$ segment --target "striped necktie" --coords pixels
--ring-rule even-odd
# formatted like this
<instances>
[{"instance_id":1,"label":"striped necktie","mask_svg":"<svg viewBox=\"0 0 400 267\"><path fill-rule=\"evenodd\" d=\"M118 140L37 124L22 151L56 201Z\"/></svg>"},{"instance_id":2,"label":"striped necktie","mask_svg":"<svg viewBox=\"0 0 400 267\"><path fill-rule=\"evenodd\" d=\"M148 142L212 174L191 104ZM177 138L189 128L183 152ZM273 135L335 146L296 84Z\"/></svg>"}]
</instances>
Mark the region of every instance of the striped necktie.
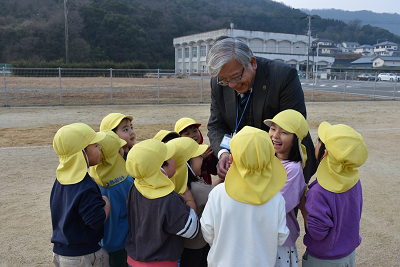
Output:
<instances>
[{"instance_id":1,"label":"striped necktie","mask_svg":"<svg viewBox=\"0 0 400 267\"><path fill-rule=\"evenodd\" d=\"M243 108L245 106L250 94L250 90L246 92L242 95L244 96L241 96L240 102L240 106Z\"/></svg>"}]
</instances>

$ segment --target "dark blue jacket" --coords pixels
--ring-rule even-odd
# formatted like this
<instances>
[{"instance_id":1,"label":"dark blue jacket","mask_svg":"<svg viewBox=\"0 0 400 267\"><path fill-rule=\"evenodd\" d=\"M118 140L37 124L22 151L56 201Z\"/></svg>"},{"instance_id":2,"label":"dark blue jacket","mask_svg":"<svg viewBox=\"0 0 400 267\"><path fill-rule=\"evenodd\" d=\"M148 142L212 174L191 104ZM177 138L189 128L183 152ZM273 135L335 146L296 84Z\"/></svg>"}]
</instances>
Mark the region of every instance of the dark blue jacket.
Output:
<instances>
[{"instance_id":1,"label":"dark blue jacket","mask_svg":"<svg viewBox=\"0 0 400 267\"><path fill-rule=\"evenodd\" d=\"M50 204L53 232L51 242L54 243L53 252L60 255L67 256L79 256L94 253L100 249L99 241L103 238L104 232L104 223L106 216L104 209L105 204L98 186L90 176L86 174L85 178L77 184L65 185L60 184L57 179L53 186L50 198Z\"/></svg>"}]
</instances>

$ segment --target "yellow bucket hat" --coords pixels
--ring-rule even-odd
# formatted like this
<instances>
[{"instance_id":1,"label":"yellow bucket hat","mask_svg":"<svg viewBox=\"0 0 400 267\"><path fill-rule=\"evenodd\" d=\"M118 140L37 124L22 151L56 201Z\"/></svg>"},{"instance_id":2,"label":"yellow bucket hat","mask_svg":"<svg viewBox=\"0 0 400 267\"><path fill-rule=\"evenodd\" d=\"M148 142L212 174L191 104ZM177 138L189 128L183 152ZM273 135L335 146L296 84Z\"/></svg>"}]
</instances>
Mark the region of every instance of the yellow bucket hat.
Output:
<instances>
[{"instance_id":1,"label":"yellow bucket hat","mask_svg":"<svg viewBox=\"0 0 400 267\"><path fill-rule=\"evenodd\" d=\"M53 148L57 155L59 155L59 159L60 163L57 169L57 179L62 185L76 184L83 180L87 172L88 166L82 151L84 149L89 145L100 142L101 140L105 138L106 134L101 132L96 133L91 127L83 123L73 123L75 124L66 125L60 128L55 135L53 142Z\"/></svg>"},{"instance_id":2,"label":"yellow bucket hat","mask_svg":"<svg viewBox=\"0 0 400 267\"><path fill-rule=\"evenodd\" d=\"M174 189L174 183L166 176L161 171L161 167L164 161L170 159L175 152L175 145L172 143L165 144L158 140L154 139L149 139L139 143L132 147L127 156L126 165L127 172L135 179L134 184L139 192L148 199L154 199L163 197L171 193Z\"/></svg>"},{"instance_id":3,"label":"yellow bucket hat","mask_svg":"<svg viewBox=\"0 0 400 267\"><path fill-rule=\"evenodd\" d=\"M167 136L170 137L174 137L176 138L181 136L177 133L178 132L164 130L160 130L153 138L154 139L156 139L163 142L163 139L167 137Z\"/></svg>"},{"instance_id":4,"label":"yellow bucket hat","mask_svg":"<svg viewBox=\"0 0 400 267\"><path fill-rule=\"evenodd\" d=\"M182 194L186 191L187 183L188 169L186 163L190 158L196 157L201 155L207 150L208 146L206 145L200 145L192 139L188 137L182 137L171 140L166 144L175 144L176 150L172 157L176 164L176 171L175 175L170 178L175 185L174 191L180 194Z\"/></svg>"},{"instance_id":5,"label":"yellow bucket hat","mask_svg":"<svg viewBox=\"0 0 400 267\"><path fill-rule=\"evenodd\" d=\"M98 143L101 147L101 160L99 164L91 168L90 174L95 180L97 184L103 187L110 187L119 183L123 181L127 178L128 173L125 166L125 161L119 153L120 148L126 145L126 141L119 138L117 134L110 130L104 130L106 137Z\"/></svg>"},{"instance_id":6,"label":"yellow bucket hat","mask_svg":"<svg viewBox=\"0 0 400 267\"><path fill-rule=\"evenodd\" d=\"M190 118L186 117L185 117L178 120L175 125L175 132L181 134L182 131L186 128L192 125L196 125L198 127L202 126L200 125L202 124L198 123L194 120ZM200 134L200 142L198 143L202 144L203 142L203 137L201 131Z\"/></svg>"},{"instance_id":7,"label":"yellow bucket hat","mask_svg":"<svg viewBox=\"0 0 400 267\"><path fill-rule=\"evenodd\" d=\"M344 124L332 125L327 122L322 122L318 129L318 135L320 139L325 145L326 149L328 152L327 156L322 159L317 170L317 178L320 185L325 189L331 192L338 193L346 192L354 186L358 182L359 178L358 167L362 166L366 161L368 157L368 150L362 136L352 128Z\"/></svg>"},{"instance_id":8,"label":"yellow bucket hat","mask_svg":"<svg viewBox=\"0 0 400 267\"><path fill-rule=\"evenodd\" d=\"M111 113L104 117L100 125L100 131L107 130L112 130L116 128L120 124L122 120L126 118L130 120L131 121L133 121L134 117L130 115L126 115L119 113Z\"/></svg>"},{"instance_id":9,"label":"yellow bucket hat","mask_svg":"<svg viewBox=\"0 0 400 267\"><path fill-rule=\"evenodd\" d=\"M303 115L299 112L291 109L283 110L271 119L264 120L264 123L270 128L273 122L278 125L287 132L295 134L298 138L298 149L303 153L300 153L302 160L302 167L304 168L306 164L307 159L307 155L306 148L303 144L301 144L302 140L307 136L309 129L308 124Z\"/></svg>"},{"instance_id":10,"label":"yellow bucket hat","mask_svg":"<svg viewBox=\"0 0 400 267\"><path fill-rule=\"evenodd\" d=\"M246 203L256 205L260 205L267 202L283 187L286 182L287 176L285 168L275 156L274 148L271 140L267 132L250 126L245 126L231 139L231 150L233 162L229 170L226 175L225 184L225 188L228 195L235 200Z\"/></svg>"}]
</instances>

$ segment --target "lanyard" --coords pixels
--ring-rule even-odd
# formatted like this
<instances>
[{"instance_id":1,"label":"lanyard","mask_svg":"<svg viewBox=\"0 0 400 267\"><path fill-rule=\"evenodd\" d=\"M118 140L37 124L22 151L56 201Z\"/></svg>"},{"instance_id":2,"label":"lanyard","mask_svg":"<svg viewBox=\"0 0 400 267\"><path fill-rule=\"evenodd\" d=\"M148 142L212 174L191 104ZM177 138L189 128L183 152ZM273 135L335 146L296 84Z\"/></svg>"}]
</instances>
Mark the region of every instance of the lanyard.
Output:
<instances>
[{"instance_id":1,"label":"lanyard","mask_svg":"<svg viewBox=\"0 0 400 267\"><path fill-rule=\"evenodd\" d=\"M247 107L252 93L255 81L255 78L254 78L252 86L250 89L250 93L246 102L246 104L243 111L241 116L238 122L239 107L240 103L239 102L239 96L237 99L237 108L236 121L236 125L235 130L233 134L234 136L237 132L237 130L240 124Z\"/></svg>"}]
</instances>

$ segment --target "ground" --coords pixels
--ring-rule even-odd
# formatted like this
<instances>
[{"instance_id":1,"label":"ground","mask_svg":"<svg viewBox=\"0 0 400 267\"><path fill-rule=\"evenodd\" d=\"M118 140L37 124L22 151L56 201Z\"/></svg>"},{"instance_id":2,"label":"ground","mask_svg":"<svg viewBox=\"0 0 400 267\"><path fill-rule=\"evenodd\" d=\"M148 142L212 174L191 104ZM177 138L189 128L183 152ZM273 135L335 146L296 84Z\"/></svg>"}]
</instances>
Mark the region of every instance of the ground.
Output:
<instances>
[{"instance_id":1,"label":"ground","mask_svg":"<svg viewBox=\"0 0 400 267\"><path fill-rule=\"evenodd\" d=\"M0 198L0 239L3 243L0 247L0 266L51 266L52 246L50 239L52 234L49 204L49 197L56 173L58 158L52 148L52 140L56 131L63 125L76 122L85 122L98 131L101 118L112 112L119 112L134 115L133 123L139 140L150 138L160 129L173 130L175 121L184 116L190 117L203 124L200 128L206 138L206 125L209 115L209 105L133 105L129 106L107 105L103 106L12 108L0 108L0 147L1 167L0 180L2 187ZM361 235L363 240L357 251L357 266L397 266L399 261L397 249L400 245L400 224L398 218L400 211L398 200L400 188L400 166L398 162L400 131L400 101L373 102L307 102L308 121L313 139L317 138L317 127L323 120L334 124L343 123L351 126L362 134L369 150L369 159L359 170L364 193L364 206L361 223ZM300 256L305 249L301 242L304 230L303 226L297 243ZM299 216L300 225L304 224Z\"/></svg>"}]
</instances>

